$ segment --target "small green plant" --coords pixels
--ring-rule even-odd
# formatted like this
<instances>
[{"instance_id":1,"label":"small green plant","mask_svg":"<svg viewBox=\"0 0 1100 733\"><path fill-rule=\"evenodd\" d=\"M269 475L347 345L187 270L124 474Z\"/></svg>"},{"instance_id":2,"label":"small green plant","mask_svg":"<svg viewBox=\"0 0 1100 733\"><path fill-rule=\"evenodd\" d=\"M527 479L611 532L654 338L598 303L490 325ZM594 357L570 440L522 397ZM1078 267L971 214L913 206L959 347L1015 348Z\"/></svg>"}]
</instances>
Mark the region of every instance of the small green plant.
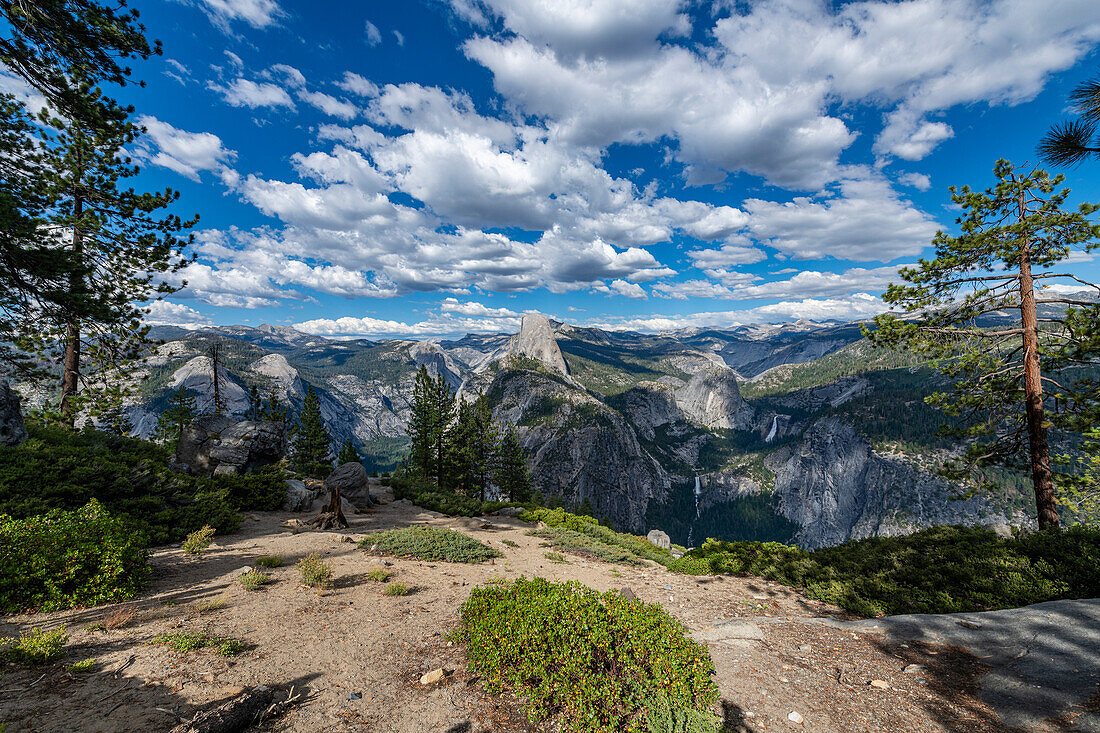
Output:
<instances>
[{"instance_id":1,"label":"small green plant","mask_svg":"<svg viewBox=\"0 0 1100 733\"><path fill-rule=\"evenodd\" d=\"M69 671L75 673L86 673L91 672L97 667L97 660L93 658L89 658L70 665L66 668Z\"/></svg>"},{"instance_id":2,"label":"small green plant","mask_svg":"<svg viewBox=\"0 0 1100 733\"><path fill-rule=\"evenodd\" d=\"M518 548L519 544L512 540L508 539L502 539L502 543L509 547L514 548Z\"/></svg>"},{"instance_id":3,"label":"small green plant","mask_svg":"<svg viewBox=\"0 0 1100 733\"><path fill-rule=\"evenodd\" d=\"M47 630L37 627L21 633L19 638L8 638L2 640L2 644L8 647L4 653L10 660L25 664L45 664L53 661L64 653L64 646L69 638L64 624L53 629Z\"/></svg>"},{"instance_id":4,"label":"small green plant","mask_svg":"<svg viewBox=\"0 0 1100 733\"><path fill-rule=\"evenodd\" d=\"M331 563L324 560L315 552L299 560L297 566L303 582L306 586L322 589L330 587L334 571Z\"/></svg>"},{"instance_id":5,"label":"small green plant","mask_svg":"<svg viewBox=\"0 0 1100 733\"><path fill-rule=\"evenodd\" d=\"M389 596L404 596L410 593L411 589L408 585L398 582L391 582L386 585L383 594Z\"/></svg>"},{"instance_id":6,"label":"small green plant","mask_svg":"<svg viewBox=\"0 0 1100 733\"><path fill-rule=\"evenodd\" d=\"M212 544L216 529L208 525L187 535L182 544L183 551L188 554L200 554Z\"/></svg>"},{"instance_id":7,"label":"small green plant","mask_svg":"<svg viewBox=\"0 0 1100 733\"><path fill-rule=\"evenodd\" d=\"M240 577L240 584L247 590L252 591L256 590L265 585L273 582L273 578L269 575L258 570L252 569Z\"/></svg>"},{"instance_id":8,"label":"small green plant","mask_svg":"<svg viewBox=\"0 0 1100 733\"><path fill-rule=\"evenodd\" d=\"M375 548L378 553L402 557L414 557L425 560L455 562L476 563L502 556L500 552L460 532L452 530L426 526L414 526L367 535L358 545L365 549Z\"/></svg>"},{"instance_id":9,"label":"small green plant","mask_svg":"<svg viewBox=\"0 0 1100 733\"><path fill-rule=\"evenodd\" d=\"M273 555L264 555L266 556L261 556L255 559L255 565L271 569L281 567L283 563L283 559L281 556Z\"/></svg>"},{"instance_id":10,"label":"small green plant","mask_svg":"<svg viewBox=\"0 0 1100 733\"><path fill-rule=\"evenodd\" d=\"M568 562L563 554L556 552L544 552L544 557L552 562L557 563L567 564Z\"/></svg>"},{"instance_id":11,"label":"small green plant","mask_svg":"<svg viewBox=\"0 0 1100 733\"><path fill-rule=\"evenodd\" d=\"M615 592L599 593L576 582L560 583L522 577L509 584L477 587L460 610L460 625L452 638L465 644L473 670L482 675L492 693L507 688L526 699L526 712L533 723L560 712L562 729L582 733L617 733L621 731L683 731L718 733L718 719L709 712L719 695L712 677L714 668L705 647L688 638L686 628L658 605L629 600ZM690 720L693 727L657 727L667 720Z\"/></svg>"},{"instance_id":12,"label":"small green plant","mask_svg":"<svg viewBox=\"0 0 1100 733\"><path fill-rule=\"evenodd\" d=\"M220 637L212 636L199 632L170 632L154 637L151 643L163 645L180 653L186 653L204 648L210 648L223 657L234 657L245 650L245 642L229 637Z\"/></svg>"},{"instance_id":13,"label":"small green plant","mask_svg":"<svg viewBox=\"0 0 1100 733\"><path fill-rule=\"evenodd\" d=\"M366 575L367 579L373 582L385 582L392 576L392 572L383 568L372 568Z\"/></svg>"},{"instance_id":14,"label":"small green plant","mask_svg":"<svg viewBox=\"0 0 1100 733\"><path fill-rule=\"evenodd\" d=\"M195 604L195 610L200 614L209 613L226 608L227 604L226 600L223 598L219 598L205 601L201 601Z\"/></svg>"},{"instance_id":15,"label":"small green plant","mask_svg":"<svg viewBox=\"0 0 1100 733\"><path fill-rule=\"evenodd\" d=\"M531 531L527 534L549 540L539 545L567 551L572 554L604 562L635 566L644 565L645 561L624 547L608 544L588 535L560 527L550 527Z\"/></svg>"}]
</instances>

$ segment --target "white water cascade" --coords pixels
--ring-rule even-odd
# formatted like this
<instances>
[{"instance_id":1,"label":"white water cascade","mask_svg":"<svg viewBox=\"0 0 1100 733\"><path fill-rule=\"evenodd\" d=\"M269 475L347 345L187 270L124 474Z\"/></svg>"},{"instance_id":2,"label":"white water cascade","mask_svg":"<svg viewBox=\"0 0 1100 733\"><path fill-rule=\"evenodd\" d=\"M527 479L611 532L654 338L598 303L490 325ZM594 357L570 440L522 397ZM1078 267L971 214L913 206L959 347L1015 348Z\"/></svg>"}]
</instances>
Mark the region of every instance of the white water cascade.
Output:
<instances>
[{"instance_id":1,"label":"white water cascade","mask_svg":"<svg viewBox=\"0 0 1100 733\"><path fill-rule=\"evenodd\" d=\"M765 443L770 443L774 438L777 432L777 423L779 415L777 413L773 418L773 420L770 431L765 439Z\"/></svg>"},{"instance_id":2,"label":"white water cascade","mask_svg":"<svg viewBox=\"0 0 1100 733\"><path fill-rule=\"evenodd\" d=\"M689 529L688 542L688 547L693 547L693 542L694 526L699 517L700 512L699 501L701 494L701 488L700 477L696 474L694 481L694 490L693 490L695 506L695 516Z\"/></svg>"}]
</instances>

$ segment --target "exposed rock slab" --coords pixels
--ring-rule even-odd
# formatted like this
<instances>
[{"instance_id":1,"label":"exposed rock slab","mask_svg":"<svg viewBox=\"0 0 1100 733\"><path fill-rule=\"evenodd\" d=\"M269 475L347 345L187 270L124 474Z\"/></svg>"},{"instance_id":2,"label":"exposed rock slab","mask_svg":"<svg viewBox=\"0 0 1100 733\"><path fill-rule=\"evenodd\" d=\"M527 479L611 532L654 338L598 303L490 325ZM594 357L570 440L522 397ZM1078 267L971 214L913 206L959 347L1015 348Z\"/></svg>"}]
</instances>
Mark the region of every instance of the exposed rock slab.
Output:
<instances>
[{"instance_id":1,"label":"exposed rock slab","mask_svg":"<svg viewBox=\"0 0 1100 733\"><path fill-rule=\"evenodd\" d=\"M23 419L18 395L11 389L7 381L0 379L0 444L13 447L17 446L27 439L28 435Z\"/></svg>"}]
</instances>

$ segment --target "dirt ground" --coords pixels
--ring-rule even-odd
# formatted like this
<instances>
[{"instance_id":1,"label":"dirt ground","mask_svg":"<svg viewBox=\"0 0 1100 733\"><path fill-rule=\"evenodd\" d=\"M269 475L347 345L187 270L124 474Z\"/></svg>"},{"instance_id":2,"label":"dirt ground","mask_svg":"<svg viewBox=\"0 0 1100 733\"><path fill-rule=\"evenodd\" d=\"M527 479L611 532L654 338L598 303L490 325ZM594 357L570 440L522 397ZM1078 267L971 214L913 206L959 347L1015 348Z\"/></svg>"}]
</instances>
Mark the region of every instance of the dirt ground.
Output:
<instances>
[{"instance_id":1,"label":"dirt ground","mask_svg":"<svg viewBox=\"0 0 1100 733\"><path fill-rule=\"evenodd\" d=\"M924 644L891 644L875 633L853 633L799 620L845 614L780 585L752 578L681 576L659 567L628 568L570 556L569 563L550 562L526 523L507 517L480 519L450 518L397 501L348 518L351 528L340 532L297 531L284 523L309 517L276 512L248 514L239 533L217 538L215 546L200 556L185 556L177 545L154 551L152 583L145 594L127 603L60 613L8 617L0 623L0 636L13 636L30 627L66 624L70 635L64 664L94 657L98 665L93 673L69 673L60 664L41 669L7 665L0 677L0 721L9 733L28 731L160 732L257 684L291 686L308 692L307 701L264 728L273 731L479 732L552 730L528 725L514 696L489 697L447 635L455 626L459 607L474 586L491 579L536 575L554 580L576 580L599 590L630 588L641 600L660 603L709 644L728 730L749 733L798 730L846 733L869 731L1005 731L994 714L976 699L974 681L982 665L961 650ZM368 532L418 524L456 528L499 549L505 556L480 566L373 557L353 543ZM208 648L181 654L148 642L158 634L181 629L243 639L249 647L242 655L225 659ZM301 586L295 562L316 551L335 566L334 588L324 593ZM256 591L245 590L236 579L260 555L282 555L284 566L271 571L276 581ZM381 562L414 591L403 597L389 597L365 575ZM419 676L440 666L449 672L440 684L420 685ZM200 611L201 603L224 600L221 609Z\"/></svg>"}]
</instances>

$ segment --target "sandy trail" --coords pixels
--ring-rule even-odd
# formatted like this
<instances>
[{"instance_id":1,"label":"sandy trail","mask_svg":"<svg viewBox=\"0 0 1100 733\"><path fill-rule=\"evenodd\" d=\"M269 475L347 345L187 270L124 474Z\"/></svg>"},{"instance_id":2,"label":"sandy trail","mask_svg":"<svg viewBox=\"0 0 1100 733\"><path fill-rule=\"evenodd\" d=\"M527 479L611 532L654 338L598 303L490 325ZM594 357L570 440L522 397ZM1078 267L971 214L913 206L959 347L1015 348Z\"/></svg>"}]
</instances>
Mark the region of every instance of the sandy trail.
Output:
<instances>
[{"instance_id":1,"label":"sandy trail","mask_svg":"<svg viewBox=\"0 0 1100 733\"><path fill-rule=\"evenodd\" d=\"M10 733L25 731L163 731L205 707L225 700L254 684L293 685L311 690L309 701L266 729L281 731L473 732L543 729L527 726L513 697L489 698L466 666L461 650L446 640L472 587L497 577L539 576L554 580L576 580L599 590L630 588L642 600L660 603L707 641L715 663L727 728L744 733L796 730L854 733L864 731L1004 731L993 712L977 699L974 679L983 669L968 653L940 644L894 641L874 630L832 628L809 619L843 618L844 613L780 585L752 578L681 576L659 567L629 568L573 557L568 564L550 562L526 523L505 517L490 517L493 529L481 529L482 520L447 517L399 502L349 517L350 529L338 533L289 530L283 522L305 517L277 512L248 514L239 533L217 538L216 547L198 557L186 557L177 546L155 550L153 582L145 594L128 603L69 612L9 617L0 623L0 636L16 635L20 629L66 623L71 633L65 663L93 657L99 661L97 672L83 675L10 666L0 678L0 719ZM386 558L394 578L415 588L407 597L388 597L365 574L380 561L352 543L368 532L415 524L442 526L461 530L501 550L505 557L478 566ZM148 643L157 634L175 630L197 630L244 639L250 650L227 660L206 649L182 654ZM335 566L335 587L324 594L301 586L294 563L311 552L319 552ZM251 593L237 583L238 572L260 555L283 555L284 566L271 571L277 581ZM438 666L453 671L441 685L420 686L419 675ZM133 621L113 630L90 629L132 611ZM198 603L224 600L224 608L200 613ZM902 671L915 662L927 668L916 674ZM788 721L792 711L803 717L801 726ZM886 682L887 689L869 686L871 679Z\"/></svg>"}]
</instances>

